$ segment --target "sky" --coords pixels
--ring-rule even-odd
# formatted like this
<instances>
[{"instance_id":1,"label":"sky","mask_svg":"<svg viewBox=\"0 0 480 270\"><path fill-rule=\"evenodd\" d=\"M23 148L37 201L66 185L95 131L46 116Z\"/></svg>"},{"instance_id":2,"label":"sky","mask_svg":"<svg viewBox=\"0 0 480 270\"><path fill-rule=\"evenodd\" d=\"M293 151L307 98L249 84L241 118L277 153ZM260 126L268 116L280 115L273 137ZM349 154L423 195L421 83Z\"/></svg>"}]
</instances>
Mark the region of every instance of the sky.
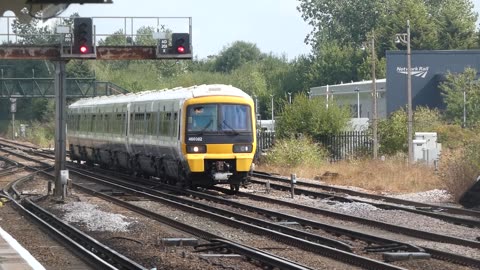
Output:
<instances>
[{"instance_id":1,"label":"sky","mask_svg":"<svg viewBox=\"0 0 480 270\"><path fill-rule=\"evenodd\" d=\"M255 43L263 53L271 52L277 56L285 55L288 59L292 59L302 54L310 54L311 47L304 44L304 40L312 28L301 18L301 14L296 9L298 0L243 0L239 1L223 0L176 0L172 1L158 0L113 0L113 4L87 4L81 5L73 4L60 16L68 16L77 11L81 16L90 17L121 16L138 17L192 17L192 38L193 54L201 59L205 58L210 55L216 55L225 47L239 40ZM124 28L124 21L120 19L94 19L94 23L97 27L97 34L100 22L105 25L115 25L113 31ZM135 20L133 25L139 25L143 23L157 23L153 20ZM173 24L172 20L164 20L166 27L172 28ZM184 27L173 31L178 32L189 29ZM131 29L130 23L126 28ZM184 22L188 26L188 19Z\"/></svg>"}]
</instances>

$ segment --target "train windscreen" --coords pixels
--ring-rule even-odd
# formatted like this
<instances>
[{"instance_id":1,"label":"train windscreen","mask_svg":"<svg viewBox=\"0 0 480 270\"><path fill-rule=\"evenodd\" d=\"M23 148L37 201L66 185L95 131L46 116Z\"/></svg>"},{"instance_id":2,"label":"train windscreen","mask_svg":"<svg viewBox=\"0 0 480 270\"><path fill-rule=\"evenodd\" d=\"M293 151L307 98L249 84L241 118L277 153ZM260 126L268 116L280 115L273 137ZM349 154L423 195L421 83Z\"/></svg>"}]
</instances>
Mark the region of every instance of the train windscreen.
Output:
<instances>
[{"instance_id":1,"label":"train windscreen","mask_svg":"<svg viewBox=\"0 0 480 270\"><path fill-rule=\"evenodd\" d=\"M204 133L213 132L232 132L236 133L241 132L251 132L252 130L250 106L237 104L198 104L194 105L190 105L187 110L187 132L200 132Z\"/></svg>"}]
</instances>

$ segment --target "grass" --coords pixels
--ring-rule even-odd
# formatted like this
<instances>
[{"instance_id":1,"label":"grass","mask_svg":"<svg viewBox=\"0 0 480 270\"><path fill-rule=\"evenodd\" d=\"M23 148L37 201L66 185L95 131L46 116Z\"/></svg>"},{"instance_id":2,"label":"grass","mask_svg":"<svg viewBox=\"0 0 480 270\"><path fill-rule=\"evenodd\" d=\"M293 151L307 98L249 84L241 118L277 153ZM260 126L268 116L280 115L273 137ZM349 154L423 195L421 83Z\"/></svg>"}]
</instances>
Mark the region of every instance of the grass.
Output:
<instances>
[{"instance_id":1,"label":"grass","mask_svg":"<svg viewBox=\"0 0 480 270\"><path fill-rule=\"evenodd\" d=\"M275 166L263 164L257 165L256 170L276 173L287 176L295 172L298 178L306 178L318 180L328 184L347 186L353 186L369 190L375 192L403 193L418 192L447 187L433 168L422 165L412 165L408 166L403 158L392 158L385 161L377 160L362 160L344 161L332 164L327 164L317 167L309 167L305 166L293 167L287 167Z\"/></svg>"}]
</instances>

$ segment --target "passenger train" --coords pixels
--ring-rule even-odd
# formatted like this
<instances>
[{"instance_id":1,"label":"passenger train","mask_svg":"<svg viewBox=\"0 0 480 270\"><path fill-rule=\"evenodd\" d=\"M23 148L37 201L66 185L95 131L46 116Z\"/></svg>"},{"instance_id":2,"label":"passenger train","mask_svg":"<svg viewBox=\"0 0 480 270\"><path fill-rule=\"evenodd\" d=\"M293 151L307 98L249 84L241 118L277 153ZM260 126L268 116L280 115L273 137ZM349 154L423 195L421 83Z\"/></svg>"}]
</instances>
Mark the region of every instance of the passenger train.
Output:
<instances>
[{"instance_id":1,"label":"passenger train","mask_svg":"<svg viewBox=\"0 0 480 270\"><path fill-rule=\"evenodd\" d=\"M169 183L184 187L192 187L196 186L209 187L220 183L229 184L232 190L237 191L242 184L248 181L256 148L256 138L254 104L252 98L241 90L229 85L214 84L143 92L131 94L81 99L68 106L67 121L67 138L70 154L70 159L79 162L83 161L90 165L97 164L103 167L123 169L146 176L153 176Z\"/></svg>"}]
</instances>

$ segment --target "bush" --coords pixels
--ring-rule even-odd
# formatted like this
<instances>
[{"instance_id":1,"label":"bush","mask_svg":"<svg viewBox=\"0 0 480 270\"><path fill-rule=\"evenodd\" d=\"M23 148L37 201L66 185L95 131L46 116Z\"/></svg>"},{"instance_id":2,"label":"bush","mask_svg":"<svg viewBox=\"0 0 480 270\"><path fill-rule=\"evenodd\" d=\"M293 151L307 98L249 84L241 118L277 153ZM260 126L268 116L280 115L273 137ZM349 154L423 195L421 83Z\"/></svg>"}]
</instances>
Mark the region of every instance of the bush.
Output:
<instances>
[{"instance_id":1,"label":"bush","mask_svg":"<svg viewBox=\"0 0 480 270\"><path fill-rule=\"evenodd\" d=\"M442 179L445 185L445 187L457 202L466 190L473 184L480 173L480 142L475 142L473 143L469 143L468 147L453 150L445 151L442 155L440 170Z\"/></svg>"},{"instance_id":2,"label":"bush","mask_svg":"<svg viewBox=\"0 0 480 270\"><path fill-rule=\"evenodd\" d=\"M380 146L379 150L381 154L394 155L398 154L400 152L406 153L408 148L407 141L408 136L407 123L407 112L402 108L392 113L388 119L384 119L379 121L378 129ZM415 109L414 114L413 132L435 132L441 125L441 119L439 110L420 106Z\"/></svg>"},{"instance_id":3,"label":"bush","mask_svg":"<svg viewBox=\"0 0 480 270\"><path fill-rule=\"evenodd\" d=\"M328 155L327 151L319 145L315 143L309 138L303 136L298 138L291 137L277 140L272 149L270 150L265 158L265 162L269 165L287 167L310 166L318 166L324 163Z\"/></svg>"},{"instance_id":4,"label":"bush","mask_svg":"<svg viewBox=\"0 0 480 270\"><path fill-rule=\"evenodd\" d=\"M350 113L347 107L341 107L334 102L331 102L327 105L323 99L319 98L314 98L310 99L303 94L298 94L291 104L286 103L276 122L276 130L278 138L287 138L296 134L302 134L313 137L320 135L335 134L344 130L347 126L350 115Z\"/></svg>"},{"instance_id":5,"label":"bush","mask_svg":"<svg viewBox=\"0 0 480 270\"><path fill-rule=\"evenodd\" d=\"M435 131L438 133L438 142L442 144L442 148L447 148L452 149L461 148L467 142L474 141L476 138L478 133L474 130L462 128L460 125L449 124L447 125L442 125L437 127Z\"/></svg>"},{"instance_id":6,"label":"bush","mask_svg":"<svg viewBox=\"0 0 480 270\"><path fill-rule=\"evenodd\" d=\"M54 143L55 135L55 123L53 122L40 123L35 121L36 122L31 122L27 128L26 136L26 140L36 145L43 147L54 147L55 141Z\"/></svg>"}]
</instances>

